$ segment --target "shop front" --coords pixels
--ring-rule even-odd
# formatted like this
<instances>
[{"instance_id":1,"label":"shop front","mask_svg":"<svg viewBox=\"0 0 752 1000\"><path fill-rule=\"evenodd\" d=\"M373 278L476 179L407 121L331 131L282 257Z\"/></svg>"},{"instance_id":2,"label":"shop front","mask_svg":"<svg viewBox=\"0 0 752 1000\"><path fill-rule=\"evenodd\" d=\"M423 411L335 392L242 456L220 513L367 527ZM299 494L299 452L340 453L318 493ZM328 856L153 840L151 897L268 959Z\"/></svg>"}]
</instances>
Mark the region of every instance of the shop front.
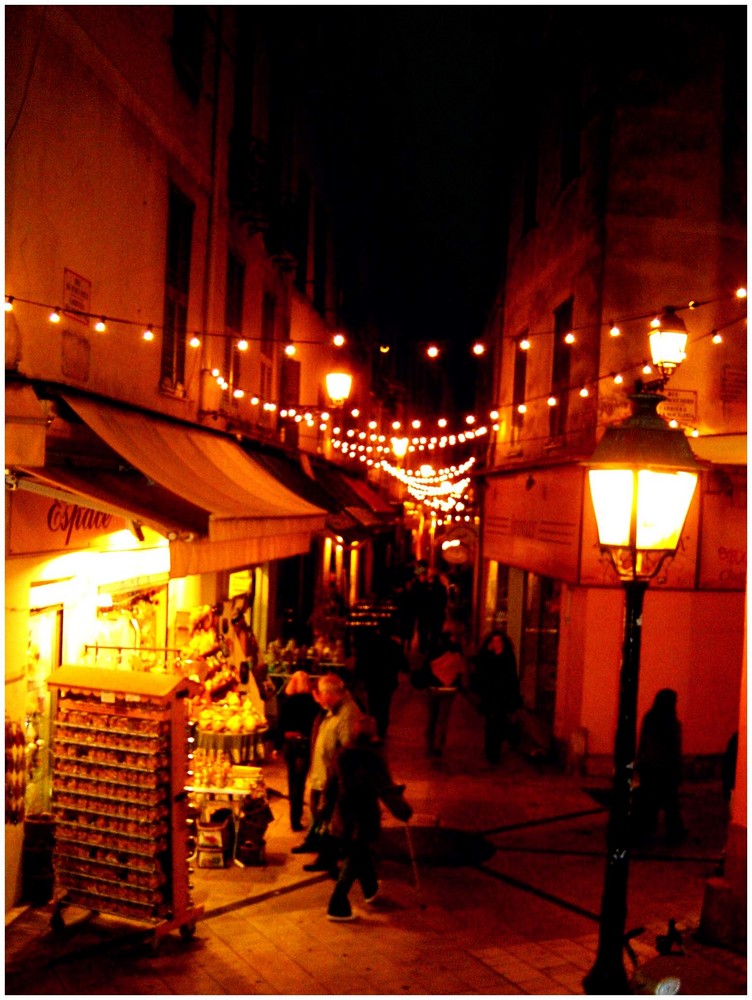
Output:
<instances>
[{"instance_id":1,"label":"shop front","mask_svg":"<svg viewBox=\"0 0 752 1000\"><path fill-rule=\"evenodd\" d=\"M314 534L323 529L325 511L302 500L246 457L233 441L142 414L77 400L86 416L86 428L96 432L96 450L76 449L76 461L62 461L53 436L48 442L46 465L29 465L8 449L6 504L6 723L24 735L12 792L21 792L18 809L6 819L6 907L21 899L24 815L54 811L54 785L50 767L51 723L54 706L48 682L60 665L143 675L174 675L190 681L189 717L209 751L220 758L237 746L243 753L234 763L250 763L267 723L262 652L273 639L277 566L308 554ZM6 806L10 792L6 771Z\"/></svg>"},{"instance_id":2,"label":"shop front","mask_svg":"<svg viewBox=\"0 0 752 1000\"><path fill-rule=\"evenodd\" d=\"M565 761L577 742L590 773L610 773L623 628L624 596L612 568L599 549L592 507L582 466L563 465L488 474L483 490L480 623L482 633L498 626L506 630L516 647L524 705L533 718L537 738L550 741L541 748ZM705 473L689 514L676 558L668 562L646 595L639 700L641 718L659 688L669 686L678 691L684 727L685 755L699 767L713 768L738 725L744 629L744 581L746 577L745 470L712 468ZM711 718L705 710L705 696L712 689L715 708ZM707 641L708 635L724 634L722 647Z\"/></svg>"}]
</instances>

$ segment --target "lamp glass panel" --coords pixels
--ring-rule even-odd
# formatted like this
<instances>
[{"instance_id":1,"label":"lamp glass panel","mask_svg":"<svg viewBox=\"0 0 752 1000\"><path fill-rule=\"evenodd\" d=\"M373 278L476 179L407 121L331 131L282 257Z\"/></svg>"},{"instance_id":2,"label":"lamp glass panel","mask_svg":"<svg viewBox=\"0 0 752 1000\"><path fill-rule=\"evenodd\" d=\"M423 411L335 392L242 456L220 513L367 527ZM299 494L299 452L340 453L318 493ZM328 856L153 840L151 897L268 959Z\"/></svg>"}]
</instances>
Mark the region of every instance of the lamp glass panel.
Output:
<instances>
[{"instance_id":1,"label":"lamp glass panel","mask_svg":"<svg viewBox=\"0 0 752 1000\"><path fill-rule=\"evenodd\" d=\"M687 332L657 330L649 335L652 360L655 365L663 365L669 367L674 367L680 365L686 357Z\"/></svg>"},{"instance_id":2,"label":"lamp glass panel","mask_svg":"<svg viewBox=\"0 0 752 1000\"><path fill-rule=\"evenodd\" d=\"M327 393L333 404L341 403L347 400L350 394L352 383L352 377L349 373L341 372L331 372L326 375L326 383Z\"/></svg>"},{"instance_id":3,"label":"lamp glass panel","mask_svg":"<svg viewBox=\"0 0 752 1000\"><path fill-rule=\"evenodd\" d=\"M687 472L657 472L649 470L642 470L637 473L638 491L636 535L636 549L641 550L665 550L672 551L676 549L697 482L697 474Z\"/></svg>"},{"instance_id":4,"label":"lamp glass panel","mask_svg":"<svg viewBox=\"0 0 752 1000\"><path fill-rule=\"evenodd\" d=\"M630 525L632 513L634 486L634 473L628 469L590 469L589 474L590 489L595 512L600 544L604 546L616 546L623 547L630 545Z\"/></svg>"}]
</instances>

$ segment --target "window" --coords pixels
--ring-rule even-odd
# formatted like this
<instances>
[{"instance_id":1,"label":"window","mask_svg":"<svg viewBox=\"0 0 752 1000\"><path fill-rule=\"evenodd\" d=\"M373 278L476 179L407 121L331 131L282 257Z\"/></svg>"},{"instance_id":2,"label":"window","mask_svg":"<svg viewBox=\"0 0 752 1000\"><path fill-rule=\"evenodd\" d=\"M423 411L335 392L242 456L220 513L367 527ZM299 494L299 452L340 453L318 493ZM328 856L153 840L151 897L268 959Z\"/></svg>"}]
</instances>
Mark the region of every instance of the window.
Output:
<instances>
[{"instance_id":1,"label":"window","mask_svg":"<svg viewBox=\"0 0 752 1000\"><path fill-rule=\"evenodd\" d=\"M271 359L273 353L274 333L276 310L276 298L271 292L264 292L262 304L262 313L261 344L260 349L262 354Z\"/></svg>"},{"instance_id":2,"label":"window","mask_svg":"<svg viewBox=\"0 0 752 1000\"><path fill-rule=\"evenodd\" d=\"M317 198L315 204L314 227L314 246L313 303L318 312L323 316L326 309L326 287L327 265L328 229L326 216L322 202Z\"/></svg>"},{"instance_id":3,"label":"window","mask_svg":"<svg viewBox=\"0 0 752 1000\"><path fill-rule=\"evenodd\" d=\"M301 175L299 182L299 188L296 206L295 236L294 237L296 262L295 283L296 288L304 295L307 291L309 235L308 231L311 196L311 186L310 181L305 175Z\"/></svg>"},{"instance_id":4,"label":"window","mask_svg":"<svg viewBox=\"0 0 752 1000\"><path fill-rule=\"evenodd\" d=\"M557 401L550 409L549 417L551 438L559 437L565 433L568 410L571 361L571 349L565 338L572 331L573 299L569 298L554 311L554 342L551 389L552 395Z\"/></svg>"},{"instance_id":5,"label":"window","mask_svg":"<svg viewBox=\"0 0 752 1000\"><path fill-rule=\"evenodd\" d=\"M576 67L570 66L562 81L561 157L561 176L562 186L565 186L579 175L581 166L581 95L582 81Z\"/></svg>"},{"instance_id":6,"label":"window","mask_svg":"<svg viewBox=\"0 0 752 1000\"><path fill-rule=\"evenodd\" d=\"M536 117L531 113L527 125L527 132L524 142L523 167L524 171L523 190L523 210L522 231L524 235L537 225L537 203L539 160L539 147L538 124Z\"/></svg>"},{"instance_id":7,"label":"window","mask_svg":"<svg viewBox=\"0 0 752 1000\"><path fill-rule=\"evenodd\" d=\"M228 255L225 312L226 337L225 342L224 373L230 387L230 391L237 387L240 380L240 355L237 348L237 342L241 337L243 322L243 296L245 276L245 267L242 261L230 251Z\"/></svg>"},{"instance_id":8,"label":"window","mask_svg":"<svg viewBox=\"0 0 752 1000\"><path fill-rule=\"evenodd\" d=\"M202 85L203 43L205 12L204 6L174 6L173 11L173 33L171 41L172 59L179 82L192 102L196 105L200 97Z\"/></svg>"},{"instance_id":9,"label":"window","mask_svg":"<svg viewBox=\"0 0 752 1000\"><path fill-rule=\"evenodd\" d=\"M185 390L185 356L192 231L194 204L172 185L169 195L167 234L167 252L165 282L165 298L160 380L161 388L177 393L183 394Z\"/></svg>"},{"instance_id":10,"label":"window","mask_svg":"<svg viewBox=\"0 0 752 1000\"><path fill-rule=\"evenodd\" d=\"M513 379L512 422L512 441L517 443L520 439L524 421L524 413L519 411L519 407L525 403L526 393L527 363L528 352L520 348L520 344L527 334L523 333L515 340L515 350Z\"/></svg>"}]
</instances>

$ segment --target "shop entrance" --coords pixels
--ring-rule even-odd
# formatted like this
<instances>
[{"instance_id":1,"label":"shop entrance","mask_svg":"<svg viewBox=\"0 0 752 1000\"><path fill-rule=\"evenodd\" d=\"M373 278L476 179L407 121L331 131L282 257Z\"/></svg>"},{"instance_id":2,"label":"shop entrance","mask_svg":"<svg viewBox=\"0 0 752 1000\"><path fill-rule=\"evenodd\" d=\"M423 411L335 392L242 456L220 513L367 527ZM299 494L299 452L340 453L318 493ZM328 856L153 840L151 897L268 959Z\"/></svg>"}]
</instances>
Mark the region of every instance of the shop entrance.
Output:
<instances>
[{"instance_id":1,"label":"shop entrance","mask_svg":"<svg viewBox=\"0 0 752 1000\"><path fill-rule=\"evenodd\" d=\"M561 596L561 582L528 571L525 575L520 670L524 702L535 711L537 716L548 725L553 727L557 673Z\"/></svg>"},{"instance_id":2,"label":"shop entrance","mask_svg":"<svg viewBox=\"0 0 752 1000\"><path fill-rule=\"evenodd\" d=\"M25 726L27 746L27 781L25 807L27 814L49 811L51 786L50 771L51 712L50 696L46 681L62 662L63 605L56 605L32 610L29 615L29 636L26 673L27 687ZM33 743L37 746L35 750L29 749Z\"/></svg>"}]
</instances>

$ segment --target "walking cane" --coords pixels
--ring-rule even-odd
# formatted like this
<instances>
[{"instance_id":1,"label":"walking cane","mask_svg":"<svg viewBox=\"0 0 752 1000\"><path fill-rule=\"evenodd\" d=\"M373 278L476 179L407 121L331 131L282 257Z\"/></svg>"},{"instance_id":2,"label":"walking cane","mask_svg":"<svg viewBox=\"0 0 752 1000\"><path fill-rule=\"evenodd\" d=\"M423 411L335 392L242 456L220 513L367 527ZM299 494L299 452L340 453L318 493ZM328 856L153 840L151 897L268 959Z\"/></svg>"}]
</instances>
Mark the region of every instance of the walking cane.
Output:
<instances>
[{"instance_id":1,"label":"walking cane","mask_svg":"<svg viewBox=\"0 0 752 1000\"><path fill-rule=\"evenodd\" d=\"M416 895L420 908L425 909L426 905L422 897L420 881L416 858L410 828L406 822L404 826L408 849L412 870Z\"/></svg>"}]
</instances>

